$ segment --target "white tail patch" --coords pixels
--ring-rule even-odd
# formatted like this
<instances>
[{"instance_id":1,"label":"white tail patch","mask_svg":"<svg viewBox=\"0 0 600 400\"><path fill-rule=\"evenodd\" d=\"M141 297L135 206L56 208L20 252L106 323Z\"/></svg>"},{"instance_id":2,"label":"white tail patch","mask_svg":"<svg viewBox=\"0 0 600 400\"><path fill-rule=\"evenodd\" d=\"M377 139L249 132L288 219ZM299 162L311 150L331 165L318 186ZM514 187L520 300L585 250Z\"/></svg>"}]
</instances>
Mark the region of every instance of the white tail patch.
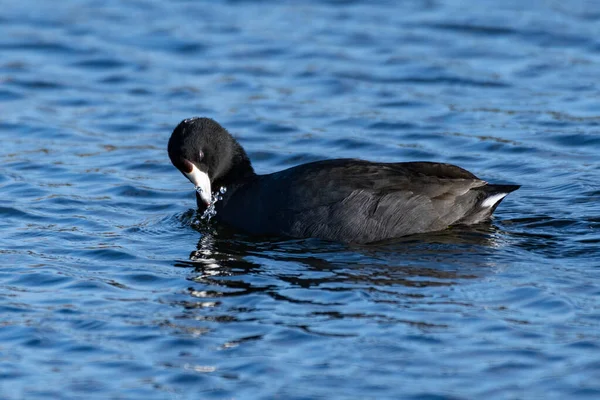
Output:
<instances>
[{"instance_id":1,"label":"white tail patch","mask_svg":"<svg viewBox=\"0 0 600 400\"><path fill-rule=\"evenodd\" d=\"M481 207L486 208L492 207L499 201L505 197L508 193L500 193L489 197L486 199L481 203Z\"/></svg>"}]
</instances>

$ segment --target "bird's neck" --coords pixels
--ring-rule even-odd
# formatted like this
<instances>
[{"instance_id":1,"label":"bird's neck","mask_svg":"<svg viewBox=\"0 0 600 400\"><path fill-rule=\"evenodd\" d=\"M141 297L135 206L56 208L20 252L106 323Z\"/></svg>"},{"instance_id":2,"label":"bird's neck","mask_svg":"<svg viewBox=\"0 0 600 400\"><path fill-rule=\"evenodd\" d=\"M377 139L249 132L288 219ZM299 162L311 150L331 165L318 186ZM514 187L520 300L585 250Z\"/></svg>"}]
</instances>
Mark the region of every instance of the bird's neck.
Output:
<instances>
[{"instance_id":1,"label":"bird's neck","mask_svg":"<svg viewBox=\"0 0 600 400\"><path fill-rule=\"evenodd\" d=\"M226 187L239 184L251 179L256 176L250 160L243 148L236 141L234 144L234 150L230 168L228 170L225 174L214 181L213 185L217 188L222 186Z\"/></svg>"}]
</instances>

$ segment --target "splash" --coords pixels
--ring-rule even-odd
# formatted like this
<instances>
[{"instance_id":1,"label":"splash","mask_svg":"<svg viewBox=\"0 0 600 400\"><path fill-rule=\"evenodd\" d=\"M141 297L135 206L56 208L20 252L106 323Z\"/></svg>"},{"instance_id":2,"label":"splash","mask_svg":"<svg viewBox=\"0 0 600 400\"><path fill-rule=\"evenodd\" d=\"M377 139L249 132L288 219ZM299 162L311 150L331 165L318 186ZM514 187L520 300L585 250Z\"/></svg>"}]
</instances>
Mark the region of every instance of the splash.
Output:
<instances>
[{"instance_id":1,"label":"splash","mask_svg":"<svg viewBox=\"0 0 600 400\"><path fill-rule=\"evenodd\" d=\"M217 214L215 207L215 205L218 201L223 199L222 195L226 193L227 189L225 187L221 187L219 190L212 193L210 203L200 218L202 220L206 220L207 222ZM201 190L200 188L197 188L197 192Z\"/></svg>"}]
</instances>

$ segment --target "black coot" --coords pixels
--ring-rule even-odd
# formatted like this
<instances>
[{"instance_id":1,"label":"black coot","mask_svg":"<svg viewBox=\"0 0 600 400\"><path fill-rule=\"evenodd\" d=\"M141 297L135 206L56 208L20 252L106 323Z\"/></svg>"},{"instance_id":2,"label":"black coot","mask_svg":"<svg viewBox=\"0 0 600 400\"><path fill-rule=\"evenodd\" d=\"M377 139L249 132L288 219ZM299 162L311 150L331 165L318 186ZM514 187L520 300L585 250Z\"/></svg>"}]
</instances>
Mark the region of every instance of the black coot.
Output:
<instances>
[{"instance_id":1,"label":"black coot","mask_svg":"<svg viewBox=\"0 0 600 400\"><path fill-rule=\"evenodd\" d=\"M225 186L227 191L216 204L217 220L252 234L267 235L280 235L299 238L312 237L354 243L366 243L418 233L443 230L452 225L477 223L488 219L505 196L520 186L489 184L467 171L454 165L429 162L377 163L354 159L336 159L308 163L267 175L256 175L244 148L220 125L210 118L191 118L181 122L174 130L168 144L168 153L173 164L198 188L197 196L198 208L205 209L211 200L211 192Z\"/></svg>"}]
</instances>

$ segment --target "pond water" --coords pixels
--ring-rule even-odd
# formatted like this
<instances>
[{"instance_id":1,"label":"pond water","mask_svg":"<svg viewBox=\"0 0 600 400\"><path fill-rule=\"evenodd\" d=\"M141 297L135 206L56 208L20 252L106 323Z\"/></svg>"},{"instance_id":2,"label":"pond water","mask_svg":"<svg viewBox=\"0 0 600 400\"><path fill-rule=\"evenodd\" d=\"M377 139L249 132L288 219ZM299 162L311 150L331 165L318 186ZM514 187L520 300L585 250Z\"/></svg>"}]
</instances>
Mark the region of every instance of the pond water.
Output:
<instances>
[{"instance_id":1,"label":"pond water","mask_svg":"<svg viewBox=\"0 0 600 400\"><path fill-rule=\"evenodd\" d=\"M587 1L326 1L70 1L52 2L0 0L0 399L150 399L249 398L322 399L600 398L600 5ZM524 185L505 199L491 224L399 239L378 246L357 246L314 240L256 239L213 223L197 222L193 187L169 162L165 143L179 120L197 115L213 117L231 131L246 148L258 173L268 173L313 160L350 157L381 161L435 160L457 164L492 182Z\"/></svg>"}]
</instances>

